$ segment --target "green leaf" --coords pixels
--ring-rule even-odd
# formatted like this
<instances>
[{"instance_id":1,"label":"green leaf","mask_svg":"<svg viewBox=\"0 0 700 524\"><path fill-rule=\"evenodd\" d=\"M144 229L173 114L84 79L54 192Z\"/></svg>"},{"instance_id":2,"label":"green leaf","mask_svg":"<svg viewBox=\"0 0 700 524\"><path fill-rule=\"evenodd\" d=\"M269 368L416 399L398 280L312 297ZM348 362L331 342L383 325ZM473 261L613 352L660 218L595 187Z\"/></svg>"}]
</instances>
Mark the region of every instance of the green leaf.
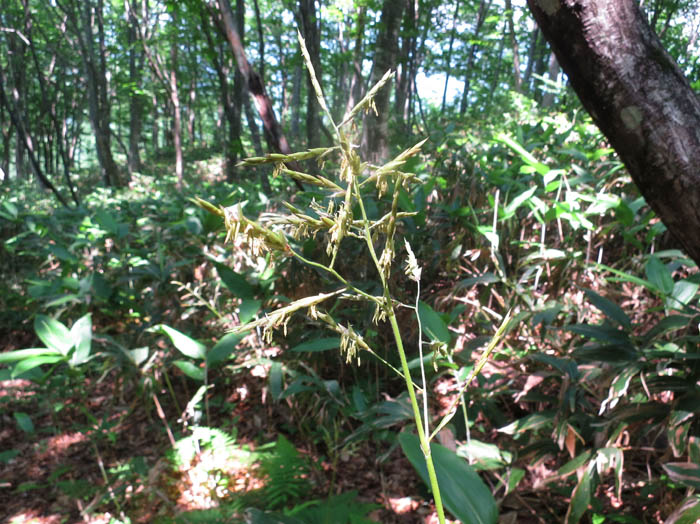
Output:
<instances>
[{"instance_id":1,"label":"green leaf","mask_svg":"<svg viewBox=\"0 0 700 524\"><path fill-rule=\"evenodd\" d=\"M506 218L511 216L523 203L530 199L537 189L537 186L534 186L514 198L505 206L504 213Z\"/></svg>"},{"instance_id":2,"label":"green leaf","mask_svg":"<svg viewBox=\"0 0 700 524\"><path fill-rule=\"evenodd\" d=\"M11 375L12 378L16 378L21 376L26 373L26 372L45 364L52 364L63 361L67 358L62 355L42 355L44 356L39 356L27 358L19 362L13 369Z\"/></svg>"},{"instance_id":3,"label":"green leaf","mask_svg":"<svg viewBox=\"0 0 700 524\"><path fill-rule=\"evenodd\" d=\"M539 413L533 413L498 429L499 432L511 435L515 435L530 430L538 429L538 428L549 425L553 422L555 415L555 410L547 410Z\"/></svg>"},{"instance_id":4,"label":"green leaf","mask_svg":"<svg viewBox=\"0 0 700 524\"><path fill-rule=\"evenodd\" d=\"M34 425L30 417L26 413L20 412L14 412L13 415L17 423L21 430L28 434L33 434L35 431Z\"/></svg>"},{"instance_id":5,"label":"green leaf","mask_svg":"<svg viewBox=\"0 0 700 524\"><path fill-rule=\"evenodd\" d=\"M671 296L666 301L666 308L671 309L680 310L694 298L700 286L698 283L687 280L680 280L682 281L675 282Z\"/></svg>"},{"instance_id":6,"label":"green leaf","mask_svg":"<svg viewBox=\"0 0 700 524\"><path fill-rule=\"evenodd\" d=\"M673 292L674 284L671 273L667 266L655 255L651 255L645 267L645 273L649 282L659 291L669 296Z\"/></svg>"},{"instance_id":7,"label":"green leaf","mask_svg":"<svg viewBox=\"0 0 700 524\"><path fill-rule=\"evenodd\" d=\"M446 448L438 444L430 444L431 453L443 502L446 508L464 524L493 524L497 522L498 512L494 498L491 492L471 466L465 460ZM420 445L418 437L410 433L404 432L399 435L399 441L405 454L424 482L429 486L429 481L426 463Z\"/></svg>"},{"instance_id":8,"label":"green leaf","mask_svg":"<svg viewBox=\"0 0 700 524\"><path fill-rule=\"evenodd\" d=\"M210 351L208 352L206 357L208 365L212 365L227 360L229 357L235 350L238 345L245 335L243 334L239 334L229 333L220 339Z\"/></svg>"},{"instance_id":9,"label":"green leaf","mask_svg":"<svg viewBox=\"0 0 700 524\"><path fill-rule=\"evenodd\" d=\"M274 401L276 401L280 399L282 393L283 381L283 368L281 362L272 362L270 369L269 379L270 389L270 393Z\"/></svg>"},{"instance_id":10,"label":"green leaf","mask_svg":"<svg viewBox=\"0 0 700 524\"><path fill-rule=\"evenodd\" d=\"M700 489L700 464L684 462L672 462L661 465L671 480L692 488Z\"/></svg>"},{"instance_id":11,"label":"green leaf","mask_svg":"<svg viewBox=\"0 0 700 524\"><path fill-rule=\"evenodd\" d=\"M664 524L696 524L700 519L700 496L695 495L685 499L664 522Z\"/></svg>"},{"instance_id":12,"label":"green leaf","mask_svg":"<svg viewBox=\"0 0 700 524\"><path fill-rule=\"evenodd\" d=\"M626 329L631 329L632 326L631 321L622 308L608 299L589 289L584 289L584 292L593 305L606 315L607 318L615 322L622 327Z\"/></svg>"},{"instance_id":13,"label":"green leaf","mask_svg":"<svg viewBox=\"0 0 700 524\"><path fill-rule=\"evenodd\" d=\"M49 356L47 355L63 357L61 352L55 349L43 348L29 348L25 349L0 353L0 364L14 362L24 360L31 357L42 356Z\"/></svg>"},{"instance_id":14,"label":"green leaf","mask_svg":"<svg viewBox=\"0 0 700 524\"><path fill-rule=\"evenodd\" d=\"M154 331L158 331L168 336L175 347L184 355L194 359L202 359L206 357L206 346L194 340L188 336L164 324L161 324L150 328Z\"/></svg>"},{"instance_id":15,"label":"green leaf","mask_svg":"<svg viewBox=\"0 0 700 524\"><path fill-rule=\"evenodd\" d=\"M340 348L340 337L329 337L327 338L316 338L302 343L290 349L290 351L297 352L318 352Z\"/></svg>"},{"instance_id":16,"label":"green leaf","mask_svg":"<svg viewBox=\"0 0 700 524\"><path fill-rule=\"evenodd\" d=\"M612 327L608 326L585 324L575 324L566 326L562 329L576 333L588 338L600 340L608 343L629 345L629 340L627 336L624 332Z\"/></svg>"},{"instance_id":17,"label":"green leaf","mask_svg":"<svg viewBox=\"0 0 700 524\"><path fill-rule=\"evenodd\" d=\"M217 271L225 286L237 297L242 299L247 298L252 298L254 295L254 289L247 281L244 276L237 273L232 270L226 265L219 262L214 262Z\"/></svg>"},{"instance_id":18,"label":"green leaf","mask_svg":"<svg viewBox=\"0 0 700 524\"><path fill-rule=\"evenodd\" d=\"M458 447L456 451L457 455L468 460L470 464L475 461L473 466L475 470L486 470L497 469L510 463L512 457L510 453L501 451L497 445L483 442L475 439L470 439L467 443Z\"/></svg>"},{"instance_id":19,"label":"green leaf","mask_svg":"<svg viewBox=\"0 0 700 524\"><path fill-rule=\"evenodd\" d=\"M672 315L663 318L655 325L644 334L645 343L649 343L658 336L687 327L689 323L689 319L687 317L680 315Z\"/></svg>"},{"instance_id":20,"label":"green leaf","mask_svg":"<svg viewBox=\"0 0 700 524\"><path fill-rule=\"evenodd\" d=\"M91 315L88 313L75 322L70 331L70 335L76 349L72 355L69 363L73 367L80 365L88 361L91 352L92 328Z\"/></svg>"},{"instance_id":21,"label":"green leaf","mask_svg":"<svg viewBox=\"0 0 700 524\"><path fill-rule=\"evenodd\" d=\"M37 315L34 321L34 329L37 335L46 346L51 349L56 350L66 357L74 344L71 338L70 331L59 321L44 315Z\"/></svg>"},{"instance_id":22,"label":"green leaf","mask_svg":"<svg viewBox=\"0 0 700 524\"><path fill-rule=\"evenodd\" d=\"M591 466L585 468L586 469L574 490L569 508L566 515L565 524L576 524L587 510L590 503L591 495Z\"/></svg>"},{"instance_id":23,"label":"green leaf","mask_svg":"<svg viewBox=\"0 0 700 524\"><path fill-rule=\"evenodd\" d=\"M195 380L200 382L204 382L204 370L196 365L189 361L177 360L172 363L177 367L187 376Z\"/></svg>"},{"instance_id":24,"label":"green leaf","mask_svg":"<svg viewBox=\"0 0 700 524\"><path fill-rule=\"evenodd\" d=\"M423 332L429 336L432 340L441 342L449 345L451 339L451 335L447 326L447 325L440 315L436 312L427 304L421 301L420 300L418 307L418 312L421 322Z\"/></svg>"},{"instance_id":25,"label":"green leaf","mask_svg":"<svg viewBox=\"0 0 700 524\"><path fill-rule=\"evenodd\" d=\"M254 318L259 311L262 305L262 301L258 299L248 298L244 298L241 302L239 309L239 320L242 325L247 323Z\"/></svg>"}]
</instances>

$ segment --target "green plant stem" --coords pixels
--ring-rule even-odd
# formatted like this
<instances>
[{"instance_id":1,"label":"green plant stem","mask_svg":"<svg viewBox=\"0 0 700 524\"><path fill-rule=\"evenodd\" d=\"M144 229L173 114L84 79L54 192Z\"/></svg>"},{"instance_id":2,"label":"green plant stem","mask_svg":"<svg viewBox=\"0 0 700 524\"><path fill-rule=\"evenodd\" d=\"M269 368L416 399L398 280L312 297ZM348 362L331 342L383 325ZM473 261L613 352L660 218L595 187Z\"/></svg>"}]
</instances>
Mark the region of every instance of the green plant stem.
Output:
<instances>
[{"instance_id":1,"label":"green plant stem","mask_svg":"<svg viewBox=\"0 0 700 524\"><path fill-rule=\"evenodd\" d=\"M445 524L444 508L442 503L440 490L432 458L429 441L424 430L421 418L420 409L417 400L407 361L397 320L390 302L386 309L388 318L391 326L396 343L403 371L407 389L410 399L422 451L425 459L432 491L440 524Z\"/></svg>"},{"instance_id":2,"label":"green plant stem","mask_svg":"<svg viewBox=\"0 0 700 524\"><path fill-rule=\"evenodd\" d=\"M380 276L384 293L384 308L391 326L400 360L407 389L409 395L421 447L425 459L432 491L440 524L445 524L445 517L440 490L432 458L427 432L424 428L422 418L405 352L399 327L395 314L388 284L383 273L373 245L369 228L369 223L356 179L354 178L353 187L362 215L364 225L365 239L372 258ZM428 395L424 385L424 395ZM427 419L424 424L428 425Z\"/></svg>"}]
</instances>

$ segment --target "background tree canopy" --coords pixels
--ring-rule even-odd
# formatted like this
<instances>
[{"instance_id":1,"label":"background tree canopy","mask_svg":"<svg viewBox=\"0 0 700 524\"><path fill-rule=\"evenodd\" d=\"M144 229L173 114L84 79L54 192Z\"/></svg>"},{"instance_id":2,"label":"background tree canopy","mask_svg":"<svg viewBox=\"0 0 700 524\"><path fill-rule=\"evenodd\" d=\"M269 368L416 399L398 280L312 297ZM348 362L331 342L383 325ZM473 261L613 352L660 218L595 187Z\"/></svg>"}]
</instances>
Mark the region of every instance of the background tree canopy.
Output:
<instances>
[{"instance_id":1,"label":"background tree canopy","mask_svg":"<svg viewBox=\"0 0 700 524\"><path fill-rule=\"evenodd\" d=\"M417 522L693 522L700 517L700 371L699 362L700 160L700 11L691 0L464 0L230 1L0 0L0 515L8 522Z\"/></svg>"}]
</instances>

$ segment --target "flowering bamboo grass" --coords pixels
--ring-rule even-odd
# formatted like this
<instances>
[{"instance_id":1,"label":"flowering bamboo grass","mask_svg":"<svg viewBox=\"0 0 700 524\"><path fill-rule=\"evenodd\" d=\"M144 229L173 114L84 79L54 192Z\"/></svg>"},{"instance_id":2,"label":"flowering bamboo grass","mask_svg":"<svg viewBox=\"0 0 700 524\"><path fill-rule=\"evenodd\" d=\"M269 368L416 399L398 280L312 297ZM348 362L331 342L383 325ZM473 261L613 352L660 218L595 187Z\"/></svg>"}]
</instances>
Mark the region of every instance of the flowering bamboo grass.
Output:
<instances>
[{"instance_id":1,"label":"flowering bamboo grass","mask_svg":"<svg viewBox=\"0 0 700 524\"><path fill-rule=\"evenodd\" d=\"M265 337L269 339L273 331L281 327L284 331L292 314L300 310L340 335L340 350L348 363L355 361L359 364L362 351L370 353L403 377L405 381L440 523L445 523L444 510L429 442L437 433L430 434L426 381L421 359L422 387L417 386L412 380L395 311L397 303L392 297L389 282L393 262L397 254L395 248L396 220L416 214L397 211L400 189L418 181L416 175L400 171L408 159L418 154L425 140L404 151L382 166L371 166L362 162L344 130L360 113L376 110L373 99L376 94L394 75L389 71L346 116L338 126L334 122L314 73L303 39L299 34L299 40L320 106L328 118L336 137L337 145L326 148L321 147L290 154L274 154L242 160L239 166L251 166L268 163L274 164L275 172L327 190L330 202L325 208L315 201L310 205L317 218L285 202L288 214L269 214L257 222L244 216L240 207L221 208L196 198L195 203L224 219L228 240L242 236L252 252L258 254L267 252L296 258L303 263L325 272L336 280L340 287L334 291L301 298L258 319L236 328L234 332L240 333L255 328L262 328ZM330 299L366 301L375 307L373 322L388 321L391 326L402 369L396 369L378 355L352 326L339 324L322 306ZM381 296L371 295L353 285L334 268L342 241L349 237L363 241L378 273L383 291ZM340 158L339 177L334 181L317 174L310 174L288 169L287 163L315 159L319 161L336 153ZM307 259L290 245L286 238L302 239L322 233L326 241L326 253L331 259L327 265ZM368 219L361 189L374 183L379 199L391 190L392 202L390 212L375 221ZM416 283L420 294L420 269L409 243L403 240L407 254L406 273ZM458 410L455 406L437 427L441 429ZM382 237L385 244L379 256L374 248ZM423 393L423 415L418 403L416 390ZM359 208L361 216L355 219L352 208Z\"/></svg>"}]
</instances>

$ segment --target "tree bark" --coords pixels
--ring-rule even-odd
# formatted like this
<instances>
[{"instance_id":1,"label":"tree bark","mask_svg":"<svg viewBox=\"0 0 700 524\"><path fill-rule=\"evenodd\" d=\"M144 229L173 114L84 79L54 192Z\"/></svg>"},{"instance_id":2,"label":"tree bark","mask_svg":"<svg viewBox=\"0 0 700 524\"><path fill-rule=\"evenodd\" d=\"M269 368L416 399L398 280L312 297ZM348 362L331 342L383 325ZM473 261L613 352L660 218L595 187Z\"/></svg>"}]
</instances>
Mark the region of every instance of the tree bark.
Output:
<instances>
[{"instance_id":1,"label":"tree bark","mask_svg":"<svg viewBox=\"0 0 700 524\"><path fill-rule=\"evenodd\" d=\"M459 111L460 115L464 115L468 105L468 97L470 89L470 75L472 74L473 66L478 46L477 41L489 10L492 0L480 0L479 7L477 14L474 31L473 32L473 38L475 41L470 47L465 68L464 87L460 103L460 107Z\"/></svg>"},{"instance_id":2,"label":"tree bark","mask_svg":"<svg viewBox=\"0 0 700 524\"><path fill-rule=\"evenodd\" d=\"M397 52L397 37L404 7L404 3L396 0L384 0L375 48L374 63L370 82L371 86L375 85L388 70L395 67ZM391 86L390 82L374 96L377 114L372 112L366 115L363 128L363 149L369 161L377 163L388 158L389 154L388 127Z\"/></svg>"},{"instance_id":3,"label":"tree bark","mask_svg":"<svg viewBox=\"0 0 700 524\"><path fill-rule=\"evenodd\" d=\"M452 27L450 33L449 45L445 61L446 73L441 106L441 114L444 114L446 103L449 80L451 73L451 59L458 17L459 14L460 0L457 0L455 6L452 22Z\"/></svg>"},{"instance_id":4,"label":"tree bark","mask_svg":"<svg viewBox=\"0 0 700 524\"><path fill-rule=\"evenodd\" d=\"M514 25L512 4L511 0L505 0L506 14L508 27L509 37L511 45L513 57L514 89L516 92L520 92L522 83L520 68L520 64L519 47L515 30Z\"/></svg>"},{"instance_id":5,"label":"tree bark","mask_svg":"<svg viewBox=\"0 0 700 524\"><path fill-rule=\"evenodd\" d=\"M254 101L263 123L268 144L273 150L283 154L291 153L290 147L277 119L270 99L266 92L263 82L259 75L252 67L247 58L244 47L237 29L229 0L219 0L219 5L222 16L226 36L236 60L237 67L246 81L248 89ZM303 190L301 183L295 179L295 184L299 189Z\"/></svg>"},{"instance_id":6,"label":"tree bark","mask_svg":"<svg viewBox=\"0 0 700 524\"><path fill-rule=\"evenodd\" d=\"M118 167L112 155L111 146L111 132L110 128L111 114L110 99L108 95L106 60L106 51L103 20L103 0L97 0L97 4L93 5L92 1L86 0L79 2L75 0L69 0L62 2L56 0L56 4L66 14L69 25L75 34L86 76L89 117L95 138L95 147L103 179L106 186L118 186L123 183L120 179ZM99 51L95 52L95 36L97 36Z\"/></svg>"},{"instance_id":7,"label":"tree bark","mask_svg":"<svg viewBox=\"0 0 700 524\"><path fill-rule=\"evenodd\" d=\"M318 80L322 85L321 76L322 76L320 54L320 31L316 14L315 0L299 0L299 17L301 21L301 31L314 69ZM311 148L316 147L320 144L320 131L321 123L319 114L320 106L309 74L307 72L307 102L306 125L307 147Z\"/></svg>"},{"instance_id":8,"label":"tree bark","mask_svg":"<svg viewBox=\"0 0 700 524\"><path fill-rule=\"evenodd\" d=\"M692 259L700 265L700 101L676 64L666 51L634 0L528 0L528 5L582 103L623 161L646 200Z\"/></svg>"},{"instance_id":9,"label":"tree bark","mask_svg":"<svg viewBox=\"0 0 700 524\"><path fill-rule=\"evenodd\" d=\"M126 2L128 30L127 31L127 41L129 45L129 78L131 86L129 96L129 148L127 157L129 175L141 169L140 147L141 137L143 105L143 99L139 89L141 84L140 70L142 70L144 61L143 52L136 48L137 34L137 21L133 12L128 2Z\"/></svg>"}]
</instances>

